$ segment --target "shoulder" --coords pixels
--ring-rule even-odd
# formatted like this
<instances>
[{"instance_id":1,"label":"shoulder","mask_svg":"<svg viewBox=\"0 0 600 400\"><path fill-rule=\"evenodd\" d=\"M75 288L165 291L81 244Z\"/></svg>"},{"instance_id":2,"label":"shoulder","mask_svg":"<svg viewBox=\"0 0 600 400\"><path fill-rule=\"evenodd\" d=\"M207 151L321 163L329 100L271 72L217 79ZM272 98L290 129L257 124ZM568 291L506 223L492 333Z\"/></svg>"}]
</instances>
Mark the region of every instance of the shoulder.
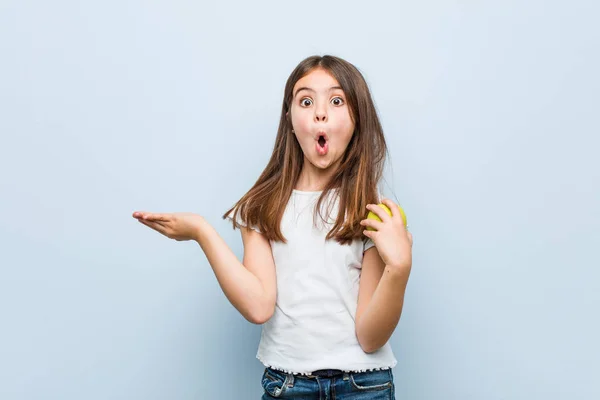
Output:
<instances>
[{"instance_id":1,"label":"shoulder","mask_svg":"<svg viewBox=\"0 0 600 400\"><path fill-rule=\"evenodd\" d=\"M259 233L262 233L260 229L255 225L249 225L246 221L245 216L241 215L241 211L240 207L233 207L231 211L224 216L224 218L232 222L233 228L240 227L249 228Z\"/></svg>"}]
</instances>

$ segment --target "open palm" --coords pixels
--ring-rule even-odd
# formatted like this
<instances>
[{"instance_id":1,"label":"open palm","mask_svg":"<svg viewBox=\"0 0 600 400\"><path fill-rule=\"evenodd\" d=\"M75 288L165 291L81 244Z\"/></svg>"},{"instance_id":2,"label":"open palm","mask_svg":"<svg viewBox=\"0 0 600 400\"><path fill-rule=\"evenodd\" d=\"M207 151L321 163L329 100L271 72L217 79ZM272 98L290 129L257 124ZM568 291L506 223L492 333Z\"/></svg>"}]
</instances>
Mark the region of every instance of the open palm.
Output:
<instances>
[{"instance_id":1,"label":"open palm","mask_svg":"<svg viewBox=\"0 0 600 400\"><path fill-rule=\"evenodd\" d=\"M167 237L179 241L192 240L196 240L200 226L204 221L203 217L197 214L185 212L167 213L154 213L139 211L135 211L132 216L141 223L153 229Z\"/></svg>"}]
</instances>

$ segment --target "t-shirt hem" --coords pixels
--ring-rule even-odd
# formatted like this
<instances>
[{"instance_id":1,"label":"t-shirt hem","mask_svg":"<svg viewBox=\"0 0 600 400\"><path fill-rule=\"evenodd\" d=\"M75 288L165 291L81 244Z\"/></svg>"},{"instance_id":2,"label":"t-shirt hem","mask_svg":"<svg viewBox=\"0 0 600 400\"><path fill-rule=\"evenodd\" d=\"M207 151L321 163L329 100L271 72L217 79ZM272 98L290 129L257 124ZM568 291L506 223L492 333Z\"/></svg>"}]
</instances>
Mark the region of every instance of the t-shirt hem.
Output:
<instances>
[{"instance_id":1,"label":"t-shirt hem","mask_svg":"<svg viewBox=\"0 0 600 400\"><path fill-rule=\"evenodd\" d=\"M287 368L280 365L269 363L264 360L258 353L255 357L266 367L271 368L287 373L295 375L310 375L315 371L297 370L292 370ZM389 365L381 366L377 367L353 369L342 369L342 371L352 373L370 372L374 371L385 370L391 369L397 365L397 360L395 360Z\"/></svg>"}]
</instances>

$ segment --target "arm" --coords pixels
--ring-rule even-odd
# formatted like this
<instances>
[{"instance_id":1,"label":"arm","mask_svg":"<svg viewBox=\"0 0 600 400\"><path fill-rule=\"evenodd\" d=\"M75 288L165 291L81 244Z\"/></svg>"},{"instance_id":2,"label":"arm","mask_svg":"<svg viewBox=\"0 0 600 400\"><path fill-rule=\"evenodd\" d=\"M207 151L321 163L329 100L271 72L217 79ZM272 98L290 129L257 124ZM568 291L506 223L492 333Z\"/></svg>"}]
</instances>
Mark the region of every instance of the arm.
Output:
<instances>
[{"instance_id":1,"label":"arm","mask_svg":"<svg viewBox=\"0 0 600 400\"><path fill-rule=\"evenodd\" d=\"M262 324L268 320L274 312L276 296L276 282L275 267L269 242L262 234L249 228L241 227L244 249L243 264L239 260L210 224L204 221L200 225L195 239L204 252L224 293L233 306L250 322L257 324Z\"/></svg>"},{"instance_id":2,"label":"arm","mask_svg":"<svg viewBox=\"0 0 600 400\"><path fill-rule=\"evenodd\" d=\"M384 345L390 338L400 319L404 301L404 297L409 275L411 269L392 267L385 265L378 252L376 247L372 247L364 253L355 322L357 337L362 349L368 353L374 352Z\"/></svg>"}]
</instances>

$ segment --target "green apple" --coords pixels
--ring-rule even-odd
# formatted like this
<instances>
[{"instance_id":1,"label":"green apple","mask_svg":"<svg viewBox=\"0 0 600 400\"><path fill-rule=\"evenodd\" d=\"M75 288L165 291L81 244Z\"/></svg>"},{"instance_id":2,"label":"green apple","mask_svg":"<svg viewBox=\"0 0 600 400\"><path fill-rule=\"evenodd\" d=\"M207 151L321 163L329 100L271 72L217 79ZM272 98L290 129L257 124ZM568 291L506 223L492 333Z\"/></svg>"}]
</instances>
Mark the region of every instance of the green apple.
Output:
<instances>
[{"instance_id":1,"label":"green apple","mask_svg":"<svg viewBox=\"0 0 600 400\"><path fill-rule=\"evenodd\" d=\"M381 219L374 212L370 211L369 212L367 216L367 219L373 219L381 222ZM407 219L404 211L402 207L398 206L402 219L404 223L405 227L407 227ZM391 216L392 214L391 210L385 205L385 204L381 203L377 205L381 207ZM375 231L375 229L369 226L367 226L367 230L374 231Z\"/></svg>"}]
</instances>

